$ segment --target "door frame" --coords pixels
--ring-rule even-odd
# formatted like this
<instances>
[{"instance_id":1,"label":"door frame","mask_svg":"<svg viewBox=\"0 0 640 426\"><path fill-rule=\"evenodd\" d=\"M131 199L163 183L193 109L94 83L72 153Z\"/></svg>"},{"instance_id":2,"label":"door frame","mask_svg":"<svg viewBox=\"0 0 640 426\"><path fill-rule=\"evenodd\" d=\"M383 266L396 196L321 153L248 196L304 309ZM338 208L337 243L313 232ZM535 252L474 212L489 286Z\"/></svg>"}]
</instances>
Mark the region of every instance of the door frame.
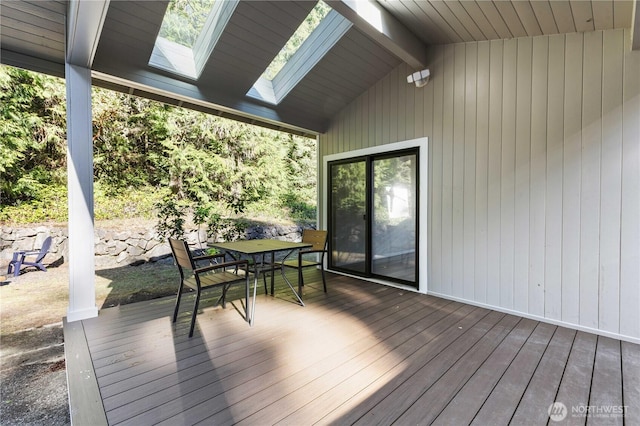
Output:
<instances>
[{"instance_id":1,"label":"door frame","mask_svg":"<svg viewBox=\"0 0 640 426\"><path fill-rule=\"evenodd\" d=\"M429 148L427 136L415 139L344 152L323 156L322 161L323 170L322 189L323 198L322 209L322 223L327 227L328 221L329 187L328 189L329 173L328 165L331 162L394 152L419 147L418 154L419 173L418 178L418 207L419 215L417 219L418 235L416 240L420 241L418 259L418 282L417 288L387 280L376 278L358 276L339 271L328 269L328 256L325 257L325 268L331 272L360 279L427 294L428 284L428 270L429 258L428 253L429 241L428 237L430 233L428 224L429 210L429 184L428 180L430 167L428 154Z\"/></svg>"}]
</instances>

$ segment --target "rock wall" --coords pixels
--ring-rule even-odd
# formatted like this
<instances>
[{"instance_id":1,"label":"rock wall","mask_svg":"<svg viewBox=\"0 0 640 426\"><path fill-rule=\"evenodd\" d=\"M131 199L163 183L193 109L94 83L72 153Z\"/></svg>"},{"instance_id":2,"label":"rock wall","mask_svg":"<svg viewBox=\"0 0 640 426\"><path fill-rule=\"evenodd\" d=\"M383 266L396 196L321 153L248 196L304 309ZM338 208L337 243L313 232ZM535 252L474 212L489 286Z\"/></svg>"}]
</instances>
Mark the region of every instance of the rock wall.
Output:
<instances>
[{"instance_id":1,"label":"rock wall","mask_svg":"<svg viewBox=\"0 0 640 426\"><path fill-rule=\"evenodd\" d=\"M172 262L170 249L167 241L161 241L154 229L133 229L124 231L96 228L94 236L95 246L95 263L98 268L140 264L147 262ZM13 252L23 250L32 250L40 248L45 238L50 235L53 237L51 249L45 260L45 264L62 263L68 259L68 228L39 226L30 228L3 226L0 230L0 268L5 272L9 262L12 258ZM312 227L308 225L293 225L289 226L273 225L252 225L247 228L243 237L247 239L277 239L291 241L301 241L302 229ZM191 229L185 233L185 238L194 249L205 245L206 239L205 230Z\"/></svg>"}]
</instances>

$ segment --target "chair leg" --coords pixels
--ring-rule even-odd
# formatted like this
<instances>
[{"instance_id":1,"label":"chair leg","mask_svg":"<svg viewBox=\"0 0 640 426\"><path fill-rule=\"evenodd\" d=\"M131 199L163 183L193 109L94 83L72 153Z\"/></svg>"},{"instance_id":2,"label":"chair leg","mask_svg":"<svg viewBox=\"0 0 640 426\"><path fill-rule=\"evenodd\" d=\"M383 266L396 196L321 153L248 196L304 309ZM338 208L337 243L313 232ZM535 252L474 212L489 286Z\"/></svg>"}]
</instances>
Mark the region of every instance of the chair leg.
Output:
<instances>
[{"instance_id":1,"label":"chair leg","mask_svg":"<svg viewBox=\"0 0 640 426\"><path fill-rule=\"evenodd\" d=\"M263 271L262 273L261 271L262 278L263 276L263 281L264 285L265 295L268 295L268 289L266 277L266 273ZM273 288L272 290L272 295L273 293Z\"/></svg>"},{"instance_id":2,"label":"chair leg","mask_svg":"<svg viewBox=\"0 0 640 426\"><path fill-rule=\"evenodd\" d=\"M22 265L22 260L18 260L14 265L14 277L18 277L19 276Z\"/></svg>"},{"instance_id":3,"label":"chair leg","mask_svg":"<svg viewBox=\"0 0 640 426\"><path fill-rule=\"evenodd\" d=\"M12 266L13 268L13 273L14 277L18 277L19 276L23 261L24 261L25 257L23 253L21 252L17 252L13 254L12 260L9 265L8 270L8 274L12 273L11 272L10 270Z\"/></svg>"},{"instance_id":4,"label":"chair leg","mask_svg":"<svg viewBox=\"0 0 640 426\"><path fill-rule=\"evenodd\" d=\"M196 317L198 309L199 302L200 296L200 291L197 291L194 306L192 315L190 328L189 337L192 337L194 332Z\"/></svg>"},{"instance_id":5,"label":"chair leg","mask_svg":"<svg viewBox=\"0 0 640 426\"><path fill-rule=\"evenodd\" d=\"M323 285L324 291L326 294L327 290L326 283L325 272L324 268L321 266L321 270Z\"/></svg>"},{"instance_id":6,"label":"chair leg","mask_svg":"<svg viewBox=\"0 0 640 426\"><path fill-rule=\"evenodd\" d=\"M231 285L231 284L223 285L223 287L222 294L219 300L220 303L221 301L221 306L224 308L222 309L226 308L226 294Z\"/></svg>"},{"instance_id":7,"label":"chair leg","mask_svg":"<svg viewBox=\"0 0 640 426\"><path fill-rule=\"evenodd\" d=\"M11 274L13 270L14 277L19 275L19 273L21 265L21 254L20 252L16 252L14 253L13 254L12 259L8 265L7 274Z\"/></svg>"},{"instance_id":8,"label":"chair leg","mask_svg":"<svg viewBox=\"0 0 640 426\"><path fill-rule=\"evenodd\" d=\"M174 324L177 320L178 312L181 299L181 296L183 287L183 283L181 281L176 298L175 308L174 309L173 322Z\"/></svg>"},{"instance_id":9,"label":"chair leg","mask_svg":"<svg viewBox=\"0 0 640 426\"><path fill-rule=\"evenodd\" d=\"M251 317L252 313L249 308L249 303L250 285L249 278L248 274L246 274L245 281L245 316L247 321L250 325L252 324Z\"/></svg>"}]
</instances>

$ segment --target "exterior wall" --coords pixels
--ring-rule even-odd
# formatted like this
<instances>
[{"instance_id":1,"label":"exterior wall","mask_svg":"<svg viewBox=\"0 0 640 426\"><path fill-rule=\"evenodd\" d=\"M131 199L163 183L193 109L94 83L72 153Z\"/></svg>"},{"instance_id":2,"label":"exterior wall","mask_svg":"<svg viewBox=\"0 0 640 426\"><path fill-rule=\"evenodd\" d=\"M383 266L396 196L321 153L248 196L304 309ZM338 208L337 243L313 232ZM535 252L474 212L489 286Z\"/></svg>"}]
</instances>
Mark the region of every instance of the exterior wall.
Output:
<instances>
[{"instance_id":1,"label":"exterior wall","mask_svg":"<svg viewBox=\"0 0 640 426\"><path fill-rule=\"evenodd\" d=\"M422 89L406 83L406 75L415 71L402 64L341 112L320 139L320 162L325 155L425 136L429 137L429 175L430 207L422 221L429 224L428 259L430 293L640 342L640 80L640 51L630 52L628 30L615 30L436 46L430 53L431 82Z\"/></svg>"}]
</instances>

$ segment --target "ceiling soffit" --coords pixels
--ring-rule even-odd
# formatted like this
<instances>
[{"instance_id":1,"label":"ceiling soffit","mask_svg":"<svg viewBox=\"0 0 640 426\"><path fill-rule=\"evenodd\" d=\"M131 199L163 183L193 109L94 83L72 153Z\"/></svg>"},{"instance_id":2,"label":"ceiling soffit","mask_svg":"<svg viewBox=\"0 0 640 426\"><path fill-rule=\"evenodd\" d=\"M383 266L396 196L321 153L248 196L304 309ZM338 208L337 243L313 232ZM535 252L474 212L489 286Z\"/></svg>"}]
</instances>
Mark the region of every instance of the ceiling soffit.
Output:
<instances>
[{"instance_id":1,"label":"ceiling soffit","mask_svg":"<svg viewBox=\"0 0 640 426\"><path fill-rule=\"evenodd\" d=\"M336 113L403 61L416 70L425 62L417 58L428 45L631 27L632 47L640 50L640 31L634 31L640 24L640 7L632 0L555 0L550 2L495 0L406 0L370 2L383 18L384 26L378 27L359 16L352 0L327 0L337 11L354 23L324 56L316 57L317 61L276 106L245 95L316 3L312 1L239 1L207 60L203 60L202 73L198 79L181 77L148 65L169 0L100 1L95 5L100 12L79 14L92 21L69 44L72 63L92 64L97 84L169 101L171 97L181 100L174 103L222 114L236 114L246 120L274 127L279 122L298 132L321 132ZM79 31L85 19L73 19L73 7L85 2L58 0L16 0L4 2L0 11L0 39L2 63L60 76L64 74L65 52L65 25L69 15Z\"/></svg>"}]
</instances>

